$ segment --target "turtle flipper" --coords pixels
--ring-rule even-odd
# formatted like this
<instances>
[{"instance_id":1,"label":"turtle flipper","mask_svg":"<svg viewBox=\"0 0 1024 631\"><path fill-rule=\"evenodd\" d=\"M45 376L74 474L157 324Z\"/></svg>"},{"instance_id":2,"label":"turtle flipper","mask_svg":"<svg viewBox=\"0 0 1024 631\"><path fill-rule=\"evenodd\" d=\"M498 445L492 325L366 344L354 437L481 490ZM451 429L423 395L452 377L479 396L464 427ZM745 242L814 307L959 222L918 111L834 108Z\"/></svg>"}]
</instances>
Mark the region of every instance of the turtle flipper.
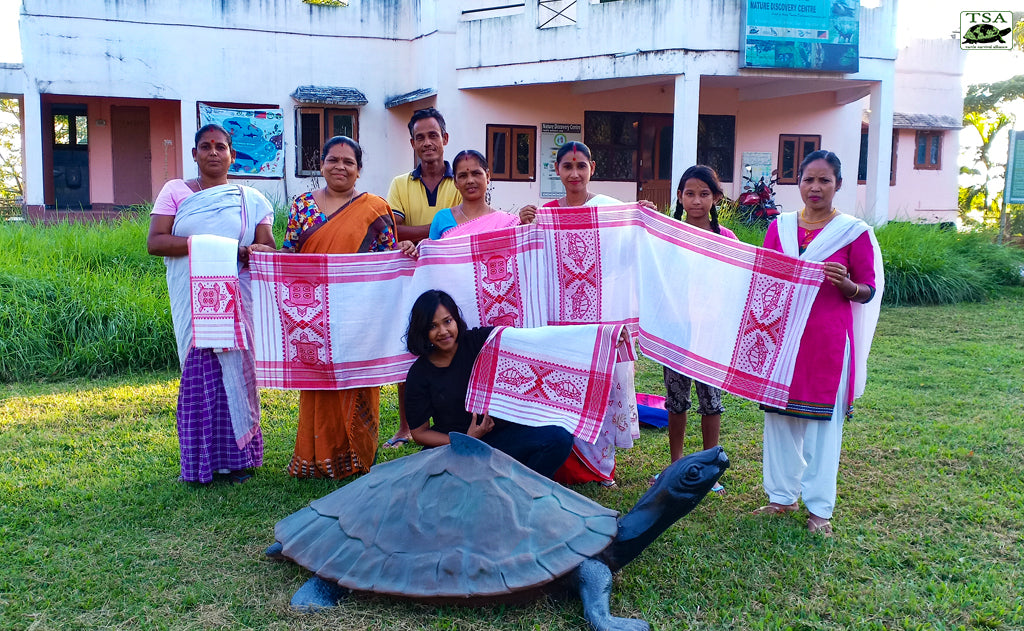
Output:
<instances>
[{"instance_id":1,"label":"turtle flipper","mask_svg":"<svg viewBox=\"0 0 1024 631\"><path fill-rule=\"evenodd\" d=\"M584 609L584 616L594 631L650 631L650 625L643 620L615 617L610 614L609 602L612 585L612 572L606 564L596 559L587 559L575 571L577 585Z\"/></svg>"},{"instance_id":2,"label":"turtle flipper","mask_svg":"<svg viewBox=\"0 0 1024 631\"><path fill-rule=\"evenodd\" d=\"M296 591L291 600L290 605L293 610L305 613L310 613L322 609L332 608L336 606L339 600L345 596L349 590L340 587L337 583L326 581L314 575Z\"/></svg>"},{"instance_id":3,"label":"turtle flipper","mask_svg":"<svg viewBox=\"0 0 1024 631\"><path fill-rule=\"evenodd\" d=\"M280 542L276 542L265 550L265 555L271 559L276 560L281 560L285 559L283 552L283 546Z\"/></svg>"}]
</instances>

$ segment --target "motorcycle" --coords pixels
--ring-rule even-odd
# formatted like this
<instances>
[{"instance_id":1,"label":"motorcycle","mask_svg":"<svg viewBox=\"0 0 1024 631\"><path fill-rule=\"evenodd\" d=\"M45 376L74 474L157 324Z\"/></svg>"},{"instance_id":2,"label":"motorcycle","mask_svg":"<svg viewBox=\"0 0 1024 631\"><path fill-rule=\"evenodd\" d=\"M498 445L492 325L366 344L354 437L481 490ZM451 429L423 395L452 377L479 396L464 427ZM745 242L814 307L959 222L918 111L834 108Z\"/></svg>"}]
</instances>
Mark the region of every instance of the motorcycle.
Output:
<instances>
[{"instance_id":1,"label":"motorcycle","mask_svg":"<svg viewBox=\"0 0 1024 631\"><path fill-rule=\"evenodd\" d=\"M744 190L737 199L737 213L739 219L748 225L759 225L765 228L770 221L780 214L779 205L776 204L774 187L777 182L777 170L772 170L770 179L766 182L763 175L756 183L749 175L742 176L745 181ZM748 166L748 174L750 170Z\"/></svg>"}]
</instances>

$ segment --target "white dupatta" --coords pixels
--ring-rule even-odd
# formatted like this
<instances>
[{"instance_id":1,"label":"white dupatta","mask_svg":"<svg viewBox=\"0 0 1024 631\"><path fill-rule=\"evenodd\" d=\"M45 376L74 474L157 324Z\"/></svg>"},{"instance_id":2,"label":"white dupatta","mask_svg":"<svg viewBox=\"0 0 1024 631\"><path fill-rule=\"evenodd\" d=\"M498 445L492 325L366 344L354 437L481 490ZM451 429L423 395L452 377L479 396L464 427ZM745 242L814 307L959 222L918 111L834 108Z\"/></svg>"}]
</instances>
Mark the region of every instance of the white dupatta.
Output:
<instances>
[{"instance_id":1,"label":"white dupatta","mask_svg":"<svg viewBox=\"0 0 1024 631\"><path fill-rule=\"evenodd\" d=\"M265 217L273 214L273 208L262 194L252 188L227 184L206 189L185 198L179 206L172 227L172 235L188 238L198 235L213 235L237 240L242 246L253 243L257 224ZM259 405L255 385L254 359L251 351L237 351L217 352L223 376L235 438L239 448L244 447L254 435L259 420ZM182 368L193 344L192 297L189 257L165 257L167 285L180 363ZM249 349L253 348L252 333L252 301L248 270L239 264L236 271L239 281L239 293Z\"/></svg>"},{"instance_id":2,"label":"white dupatta","mask_svg":"<svg viewBox=\"0 0 1024 631\"><path fill-rule=\"evenodd\" d=\"M881 251L872 228L863 221L851 215L838 213L810 243L803 254L799 253L798 232L798 212L782 213L776 220L779 237L785 254L803 260L822 262L837 250L850 244L866 231L872 244L875 281L875 294L869 303L851 302L853 337L856 359L854 379L854 398L860 397L866 388L867 361L880 312L880 308L884 287L884 269Z\"/></svg>"}]
</instances>

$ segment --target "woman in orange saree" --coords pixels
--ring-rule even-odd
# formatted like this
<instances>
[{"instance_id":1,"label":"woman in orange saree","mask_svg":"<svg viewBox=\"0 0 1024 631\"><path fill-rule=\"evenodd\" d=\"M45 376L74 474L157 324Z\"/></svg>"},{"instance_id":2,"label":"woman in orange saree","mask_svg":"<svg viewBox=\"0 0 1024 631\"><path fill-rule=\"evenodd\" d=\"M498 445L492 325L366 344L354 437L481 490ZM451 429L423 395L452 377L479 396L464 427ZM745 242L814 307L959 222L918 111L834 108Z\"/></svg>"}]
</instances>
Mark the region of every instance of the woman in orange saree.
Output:
<instances>
[{"instance_id":1,"label":"woman in orange saree","mask_svg":"<svg viewBox=\"0 0 1024 631\"><path fill-rule=\"evenodd\" d=\"M298 196L291 205L283 250L308 254L339 254L386 251L397 248L394 217L388 203L382 197L355 190L355 184L362 166L362 151L358 144L348 137L338 136L325 143L321 160L321 170L326 184L324 188ZM378 443L380 386L333 390L308 390L300 392L298 429L293 457L287 468L289 474L299 478L326 477L338 479L368 471L374 460Z\"/></svg>"}]
</instances>

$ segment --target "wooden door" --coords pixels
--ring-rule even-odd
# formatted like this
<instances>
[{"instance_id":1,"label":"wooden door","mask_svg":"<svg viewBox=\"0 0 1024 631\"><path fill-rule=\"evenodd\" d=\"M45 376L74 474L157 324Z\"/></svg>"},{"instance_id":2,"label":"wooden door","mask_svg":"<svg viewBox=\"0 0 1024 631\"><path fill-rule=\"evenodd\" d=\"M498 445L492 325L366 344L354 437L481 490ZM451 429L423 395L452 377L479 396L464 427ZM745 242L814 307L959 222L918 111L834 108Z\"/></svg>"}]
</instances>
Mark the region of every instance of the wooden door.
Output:
<instances>
[{"instance_id":1,"label":"wooden door","mask_svg":"<svg viewBox=\"0 0 1024 631\"><path fill-rule=\"evenodd\" d=\"M637 186L637 198L650 200L655 203L659 210L664 210L673 204L672 163L673 116L665 114L644 114L641 119L640 142L640 159Z\"/></svg>"},{"instance_id":2,"label":"wooden door","mask_svg":"<svg viewBox=\"0 0 1024 631\"><path fill-rule=\"evenodd\" d=\"M152 185L149 108L144 106L111 106L111 132L113 153L112 158L114 204L126 206L152 201L153 197Z\"/></svg>"},{"instance_id":3,"label":"wooden door","mask_svg":"<svg viewBox=\"0 0 1024 631\"><path fill-rule=\"evenodd\" d=\"M86 105L64 104L53 104L49 118L49 122L52 132L52 187L55 207L64 210L82 210L91 208L88 140L88 120Z\"/></svg>"}]
</instances>

